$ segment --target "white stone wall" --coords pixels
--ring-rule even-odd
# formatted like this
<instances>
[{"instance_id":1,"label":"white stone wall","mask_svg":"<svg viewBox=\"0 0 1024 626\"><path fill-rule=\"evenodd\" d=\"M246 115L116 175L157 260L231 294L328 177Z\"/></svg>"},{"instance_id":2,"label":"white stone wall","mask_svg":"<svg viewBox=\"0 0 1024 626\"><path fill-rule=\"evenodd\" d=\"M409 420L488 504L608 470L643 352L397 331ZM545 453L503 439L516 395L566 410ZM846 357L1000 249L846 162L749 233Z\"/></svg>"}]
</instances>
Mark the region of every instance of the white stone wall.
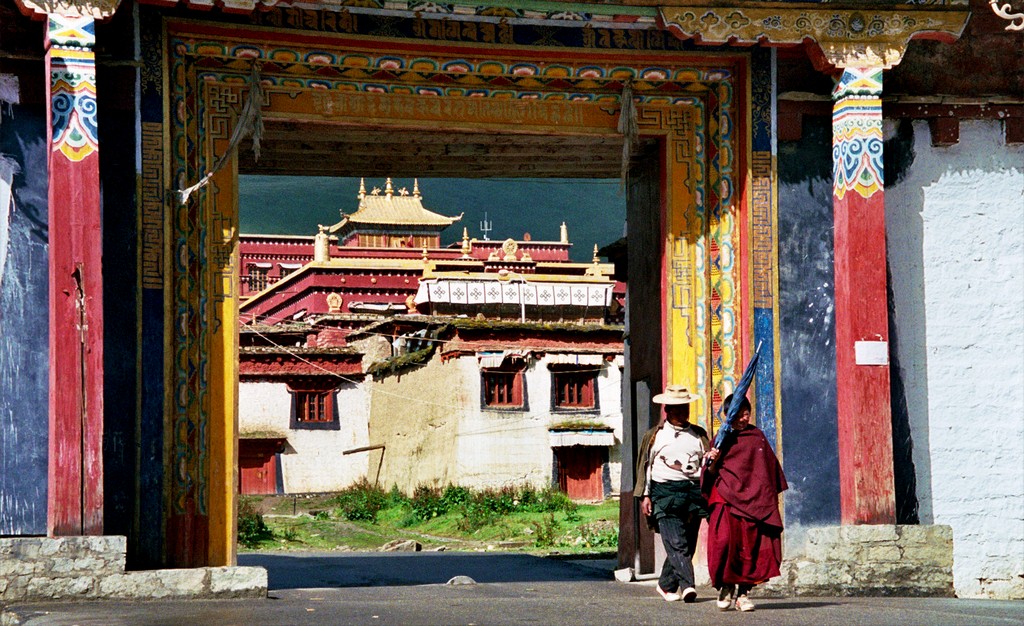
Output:
<instances>
[{"instance_id":1,"label":"white stone wall","mask_svg":"<svg viewBox=\"0 0 1024 626\"><path fill-rule=\"evenodd\" d=\"M477 358L469 356L459 358L460 373L468 383L466 387L476 400L468 405L458 432L458 475L460 484L485 487L500 487L507 484L530 484L538 488L551 487L553 476L553 455L548 427L571 418L570 414L551 412L552 375L548 365L553 356L549 353L540 359L530 359L524 377L528 406L527 411L490 411L480 407L481 377ZM622 434L621 389L621 370L616 363L605 363L596 381L600 414L578 415L581 420L600 422L614 429L616 445L609 450L609 471L613 493L617 493L620 482L621 466L619 446Z\"/></svg>"},{"instance_id":2,"label":"white stone wall","mask_svg":"<svg viewBox=\"0 0 1024 626\"><path fill-rule=\"evenodd\" d=\"M897 354L905 389L913 441L921 524L950 524L954 538L954 585L960 597L1024 598L1024 146L1006 146L999 122L970 121L961 123L960 142L952 147L932 148L926 122L914 122L914 160L904 180L886 189L888 248L894 296Z\"/></svg>"},{"instance_id":3,"label":"white stone wall","mask_svg":"<svg viewBox=\"0 0 1024 626\"><path fill-rule=\"evenodd\" d=\"M438 356L420 367L375 381L370 436L372 442L387 444L379 480L385 488L395 485L409 493L419 485L444 486L454 484L477 489L528 484L540 489L552 486L553 456L548 428L568 418L565 414L551 414L551 374L547 365L550 357L529 362L525 376L528 409L524 411L492 411L481 408L481 375L477 356L463 356L442 362ZM609 470L613 490L617 491L620 479L621 403L621 370L616 363L606 363L597 379L601 414L580 416L589 421L599 421L615 429L616 445L609 451ZM373 473L380 457L375 454L369 459Z\"/></svg>"},{"instance_id":4,"label":"white stone wall","mask_svg":"<svg viewBox=\"0 0 1024 626\"><path fill-rule=\"evenodd\" d=\"M369 397L362 384L343 383L337 390L334 398L339 417L340 430L317 429L313 430L291 429L290 422L292 397L284 382L252 382L242 381L239 385L239 432L243 436L249 433L283 436L288 439L281 457L281 468L285 493L301 493L338 491L367 476L369 454L364 452L344 456L343 451L368 445Z\"/></svg>"}]
</instances>

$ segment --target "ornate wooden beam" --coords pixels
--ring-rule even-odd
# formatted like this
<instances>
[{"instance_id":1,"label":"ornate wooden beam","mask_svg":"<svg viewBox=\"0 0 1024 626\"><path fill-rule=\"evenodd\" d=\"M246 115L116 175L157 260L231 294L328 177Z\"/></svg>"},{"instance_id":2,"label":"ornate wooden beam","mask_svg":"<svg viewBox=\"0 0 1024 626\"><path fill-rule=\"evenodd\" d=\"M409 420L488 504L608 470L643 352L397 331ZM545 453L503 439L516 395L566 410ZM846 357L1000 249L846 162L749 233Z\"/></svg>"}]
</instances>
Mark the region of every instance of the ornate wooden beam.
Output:
<instances>
[{"instance_id":1,"label":"ornate wooden beam","mask_svg":"<svg viewBox=\"0 0 1024 626\"><path fill-rule=\"evenodd\" d=\"M105 19L113 15L120 4L120 0L14 0L25 16L37 16L41 18L50 15L57 15L70 18L89 17L95 20Z\"/></svg>"},{"instance_id":2,"label":"ornate wooden beam","mask_svg":"<svg viewBox=\"0 0 1024 626\"><path fill-rule=\"evenodd\" d=\"M767 43L777 45L801 45L808 41L815 42L822 55L815 59L820 69L854 67L877 67L888 69L899 64L911 39L922 38L952 41L961 36L969 15L967 4L949 6L919 5L903 5L884 7L874 4L843 5L789 2L766 4L759 3L710 6L676 6L659 8L660 20L665 28L680 38L693 39L710 44L744 44Z\"/></svg>"}]
</instances>

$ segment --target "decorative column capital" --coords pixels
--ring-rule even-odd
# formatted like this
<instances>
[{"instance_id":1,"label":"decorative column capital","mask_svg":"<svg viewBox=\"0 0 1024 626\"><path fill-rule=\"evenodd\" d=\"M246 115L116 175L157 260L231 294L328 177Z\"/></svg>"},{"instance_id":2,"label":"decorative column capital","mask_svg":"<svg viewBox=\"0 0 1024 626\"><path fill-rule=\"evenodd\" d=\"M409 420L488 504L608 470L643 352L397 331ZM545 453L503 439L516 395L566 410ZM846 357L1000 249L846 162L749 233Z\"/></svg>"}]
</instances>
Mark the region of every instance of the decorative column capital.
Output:
<instances>
[{"instance_id":1,"label":"decorative column capital","mask_svg":"<svg viewBox=\"0 0 1024 626\"><path fill-rule=\"evenodd\" d=\"M837 82L832 94L834 100L839 100L848 97L870 97L877 98L881 97L883 88L883 69L877 65L867 67L848 67L844 69Z\"/></svg>"},{"instance_id":2,"label":"decorative column capital","mask_svg":"<svg viewBox=\"0 0 1024 626\"><path fill-rule=\"evenodd\" d=\"M822 53L819 69L875 66L887 69L899 64L910 41L916 37L953 41L961 35L969 17L967 3L954 1L947 5L902 5L892 8L878 8L869 4L839 6L822 3L780 3L776 6L756 5L676 6L659 8L659 16L665 28L680 38L698 40L705 43L761 43L798 45L809 39L817 43Z\"/></svg>"},{"instance_id":3,"label":"decorative column capital","mask_svg":"<svg viewBox=\"0 0 1024 626\"><path fill-rule=\"evenodd\" d=\"M59 15L69 17L89 17L93 19L104 19L112 16L118 7L121 0L15 0L24 14L41 16L50 15Z\"/></svg>"}]
</instances>

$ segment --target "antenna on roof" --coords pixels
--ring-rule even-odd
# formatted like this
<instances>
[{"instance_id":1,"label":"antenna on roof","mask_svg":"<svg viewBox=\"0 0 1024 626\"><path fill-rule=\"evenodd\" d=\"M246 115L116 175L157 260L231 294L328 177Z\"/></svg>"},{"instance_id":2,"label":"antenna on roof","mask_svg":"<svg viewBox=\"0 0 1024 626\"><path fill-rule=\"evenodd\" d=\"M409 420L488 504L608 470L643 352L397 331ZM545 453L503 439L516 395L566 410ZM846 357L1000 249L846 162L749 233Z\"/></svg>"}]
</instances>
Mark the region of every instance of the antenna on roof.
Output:
<instances>
[{"instance_id":1,"label":"antenna on roof","mask_svg":"<svg viewBox=\"0 0 1024 626\"><path fill-rule=\"evenodd\" d=\"M480 229L483 234L483 239L488 242L489 238L488 234L493 228L493 223L487 219L488 215L486 211L484 220L480 224Z\"/></svg>"}]
</instances>

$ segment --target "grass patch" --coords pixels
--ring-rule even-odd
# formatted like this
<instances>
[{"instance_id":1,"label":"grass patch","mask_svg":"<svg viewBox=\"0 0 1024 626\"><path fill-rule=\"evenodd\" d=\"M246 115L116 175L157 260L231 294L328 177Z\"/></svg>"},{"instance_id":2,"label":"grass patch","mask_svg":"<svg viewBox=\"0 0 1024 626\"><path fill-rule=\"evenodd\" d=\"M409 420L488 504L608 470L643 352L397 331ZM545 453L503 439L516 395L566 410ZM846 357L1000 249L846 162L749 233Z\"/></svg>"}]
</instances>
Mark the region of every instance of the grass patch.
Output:
<instances>
[{"instance_id":1,"label":"grass patch","mask_svg":"<svg viewBox=\"0 0 1024 626\"><path fill-rule=\"evenodd\" d=\"M476 491L457 486L441 488L421 486L409 497L394 489L386 491L363 482L337 494L312 497L289 496L245 497L239 509L239 543L242 550L375 550L394 539L415 539L428 550L441 546L451 550L512 549L543 553L588 554L615 552L617 545L619 505L614 499L598 504L578 504L556 490L522 487ZM255 526L260 532L247 531L243 542L243 505L247 513L245 519L246 529ZM265 530L252 520L254 514L258 516Z\"/></svg>"}]
</instances>

